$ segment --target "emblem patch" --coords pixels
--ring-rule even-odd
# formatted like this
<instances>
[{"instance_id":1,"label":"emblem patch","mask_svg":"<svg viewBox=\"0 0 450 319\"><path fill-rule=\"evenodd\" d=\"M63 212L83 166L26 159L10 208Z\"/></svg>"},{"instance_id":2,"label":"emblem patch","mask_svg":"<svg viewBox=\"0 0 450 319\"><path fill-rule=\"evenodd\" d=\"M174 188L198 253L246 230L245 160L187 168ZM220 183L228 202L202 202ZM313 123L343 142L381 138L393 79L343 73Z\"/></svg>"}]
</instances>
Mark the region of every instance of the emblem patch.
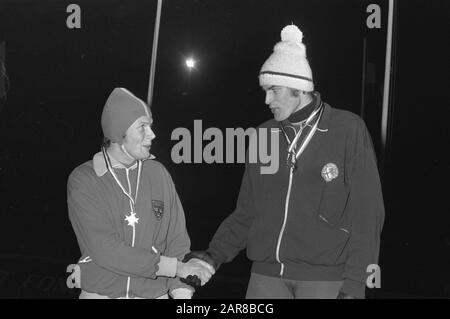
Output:
<instances>
[{"instance_id":1,"label":"emblem patch","mask_svg":"<svg viewBox=\"0 0 450 319\"><path fill-rule=\"evenodd\" d=\"M159 200L152 200L152 207L156 218L159 222L162 218L164 213L164 202Z\"/></svg>"},{"instance_id":2,"label":"emblem patch","mask_svg":"<svg viewBox=\"0 0 450 319\"><path fill-rule=\"evenodd\" d=\"M323 178L326 182L329 182L338 177L339 173L338 167L333 163L327 163L322 169L321 174Z\"/></svg>"}]
</instances>

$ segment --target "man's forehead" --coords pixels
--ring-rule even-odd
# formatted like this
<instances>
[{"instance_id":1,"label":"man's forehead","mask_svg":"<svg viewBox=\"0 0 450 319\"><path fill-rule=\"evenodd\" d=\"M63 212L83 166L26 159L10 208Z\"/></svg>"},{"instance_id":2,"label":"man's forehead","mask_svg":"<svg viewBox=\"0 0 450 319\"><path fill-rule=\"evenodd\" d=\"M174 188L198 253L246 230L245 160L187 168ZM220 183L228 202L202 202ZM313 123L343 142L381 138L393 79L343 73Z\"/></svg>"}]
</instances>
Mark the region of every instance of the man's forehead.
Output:
<instances>
[{"instance_id":1,"label":"man's forehead","mask_svg":"<svg viewBox=\"0 0 450 319\"><path fill-rule=\"evenodd\" d=\"M153 120L152 115L148 115L150 116L146 116L142 118L142 121L152 122Z\"/></svg>"}]
</instances>

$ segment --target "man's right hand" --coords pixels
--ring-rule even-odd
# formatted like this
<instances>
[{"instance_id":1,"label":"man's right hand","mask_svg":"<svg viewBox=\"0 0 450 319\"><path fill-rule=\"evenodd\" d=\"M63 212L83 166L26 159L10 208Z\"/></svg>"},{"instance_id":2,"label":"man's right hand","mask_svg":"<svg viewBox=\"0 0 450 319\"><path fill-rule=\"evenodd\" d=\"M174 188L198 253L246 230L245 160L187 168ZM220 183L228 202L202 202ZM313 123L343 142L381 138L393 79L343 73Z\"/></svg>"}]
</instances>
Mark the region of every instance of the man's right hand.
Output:
<instances>
[{"instance_id":1,"label":"man's right hand","mask_svg":"<svg viewBox=\"0 0 450 319\"><path fill-rule=\"evenodd\" d=\"M190 276L197 276L200 280L202 286L208 282L213 274L215 273L215 269L211 265L204 261L197 258L193 258L186 262L182 262L178 261L177 266L176 276L184 279Z\"/></svg>"}]
</instances>

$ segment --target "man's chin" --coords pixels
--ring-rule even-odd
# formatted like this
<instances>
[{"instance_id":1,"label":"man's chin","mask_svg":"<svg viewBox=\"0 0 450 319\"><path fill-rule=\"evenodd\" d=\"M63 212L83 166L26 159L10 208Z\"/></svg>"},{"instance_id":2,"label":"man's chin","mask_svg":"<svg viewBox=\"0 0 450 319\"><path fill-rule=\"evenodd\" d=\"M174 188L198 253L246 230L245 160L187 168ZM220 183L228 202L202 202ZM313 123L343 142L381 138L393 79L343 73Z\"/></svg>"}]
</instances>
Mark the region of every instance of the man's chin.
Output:
<instances>
[{"instance_id":1,"label":"man's chin","mask_svg":"<svg viewBox=\"0 0 450 319\"><path fill-rule=\"evenodd\" d=\"M151 156L150 149L148 151L142 152L140 160L144 160L149 158Z\"/></svg>"},{"instance_id":2,"label":"man's chin","mask_svg":"<svg viewBox=\"0 0 450 319\"><path fill-rule=\"evenodd\" d=\"M148 156L146 157L150 156L150 154L151 146L145 147L147 146L142 146L141 148L140 155L144 156Z\"/></svg>"},{"instance_id":3,"label":"man's chin","mask_svg":"<svg viewBox=\"0 0 450 319\"><path fill-rule=\"evenodd\" d=\"M282 121L286 118L287 118L287 116L278 110L277 109L274 113L273 111L273 116L275 121L281 122Z\"/></svg>"}]
</instances>

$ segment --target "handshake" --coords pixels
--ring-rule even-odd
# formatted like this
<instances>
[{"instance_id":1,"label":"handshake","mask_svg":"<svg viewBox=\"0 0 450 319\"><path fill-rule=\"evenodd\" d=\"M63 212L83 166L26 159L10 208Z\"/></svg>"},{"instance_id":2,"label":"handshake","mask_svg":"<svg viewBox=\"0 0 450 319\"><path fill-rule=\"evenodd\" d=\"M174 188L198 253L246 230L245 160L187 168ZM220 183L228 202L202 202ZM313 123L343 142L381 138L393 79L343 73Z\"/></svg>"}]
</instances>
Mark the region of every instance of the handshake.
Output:
<instances>
[{"instance_id":1,"label":"handshake","mask_svg":"<svg viewBox=\"0 0 450 319\"><path fill-rule=\"evenodd\" d=\"M180 279L183 282L190 285L195 288L202 286L207 283L215 272L218 267L216 263L208 252L204 251L192 251L186 255L182 262L177 262L177 272L176 274Z\"/></svg>"}]
</instances>

